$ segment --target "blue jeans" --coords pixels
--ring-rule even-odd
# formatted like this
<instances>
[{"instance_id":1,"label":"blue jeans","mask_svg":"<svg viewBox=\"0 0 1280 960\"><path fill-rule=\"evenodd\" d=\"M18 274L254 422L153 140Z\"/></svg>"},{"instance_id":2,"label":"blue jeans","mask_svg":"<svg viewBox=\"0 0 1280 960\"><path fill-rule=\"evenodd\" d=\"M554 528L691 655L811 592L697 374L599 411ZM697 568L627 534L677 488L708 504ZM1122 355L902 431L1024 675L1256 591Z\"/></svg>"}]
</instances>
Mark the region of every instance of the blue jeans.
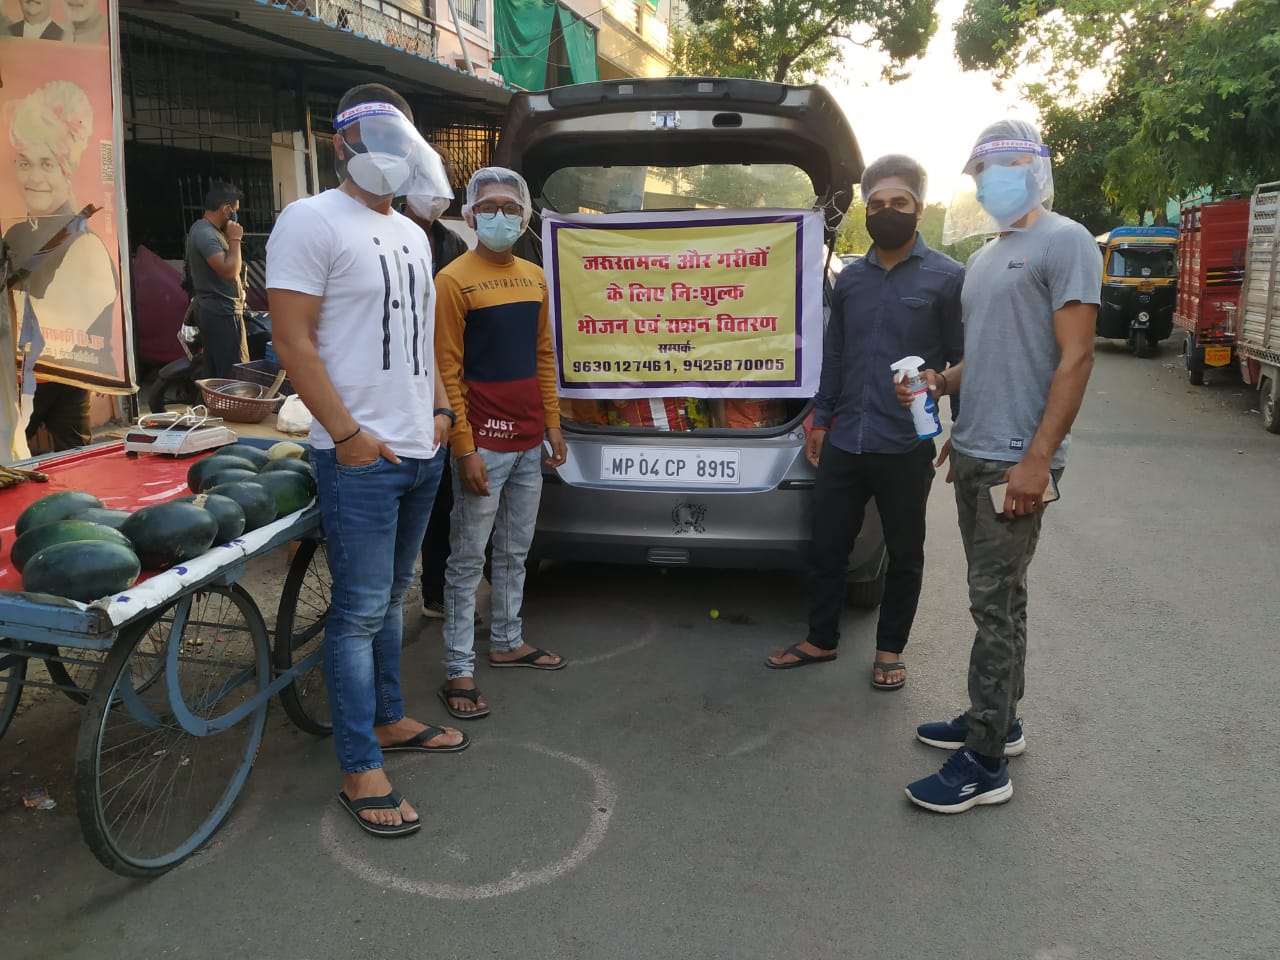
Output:
<instances>
[{"instance_id":1,"label":"blue jeans","mask_svg":"<svg viewBox=\"0 0 1280 960\"><path fill-rule=\"evenodd\" d=\"M338 464L333 450L314 450L313 457L329 568L332 580L331 605L325 625L324 660L336 750L341 769L348 774L382 767L382 755L373 727L393 723L404 717L400 678L403 594L411 581L446 455L443 449L431 460L403 458L398 465L381 458L371 464L353 467Z\"/></svg>"},{"instance_id":2,"label":"blue jeans","mask_svg":"<svg viewBox=\"0 0 1280 960\"><path fill-rule=\"evenodd\" d=\"M450 554L446 568L445 599L446 615L444 629L446 675L449 680L474 674L474 619L475 595L483 573L486 546L492 532L493 536L490 650L506 653L523 645L521 612L525 575L525 564L534 533L542 486L542 444L529 450L508 453L479 449L488 474L489 497L478 496L463 489L459 470L453 469L454 506L451 517Z\"/></svg>"}]
</instances>

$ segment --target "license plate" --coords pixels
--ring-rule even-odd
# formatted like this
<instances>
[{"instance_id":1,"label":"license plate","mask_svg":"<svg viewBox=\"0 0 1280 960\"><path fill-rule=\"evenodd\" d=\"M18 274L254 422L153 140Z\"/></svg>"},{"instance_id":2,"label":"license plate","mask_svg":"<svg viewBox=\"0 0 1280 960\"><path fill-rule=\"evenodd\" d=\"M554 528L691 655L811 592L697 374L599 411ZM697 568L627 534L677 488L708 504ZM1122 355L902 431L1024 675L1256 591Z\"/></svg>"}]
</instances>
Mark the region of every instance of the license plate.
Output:
<instances>
[{"instance_id":1,"label":"license plate","mask_svg":"<svg viewBox=\"0 0 1280 960\"><path fill-rule=\"evenodd\" d=\"M1231 347L1226 345L1205 346L1205 364L1209 366L1220 367L1228 365L1231 359Z\"/></svg>"},{"instance_id":2,"label":"license plate","mask_svg":"<svg viewBox=\"0 0 1280 960\"><path fill-rule=\"evenodd\" d=\"M735 485L740 483L740 451L729 449L699 448L649 448L634 446L605 446L601 452L601 480L641 483Z\"/></svg>"}]
</instances>

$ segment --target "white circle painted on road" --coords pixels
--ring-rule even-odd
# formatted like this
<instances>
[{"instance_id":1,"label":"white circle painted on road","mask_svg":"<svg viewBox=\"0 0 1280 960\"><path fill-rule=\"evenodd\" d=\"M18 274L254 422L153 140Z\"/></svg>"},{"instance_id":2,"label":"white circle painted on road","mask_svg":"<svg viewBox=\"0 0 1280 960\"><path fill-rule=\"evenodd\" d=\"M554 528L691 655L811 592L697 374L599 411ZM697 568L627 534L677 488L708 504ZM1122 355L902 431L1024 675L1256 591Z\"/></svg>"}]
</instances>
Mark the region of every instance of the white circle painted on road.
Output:
<instances>
[{"instance_id":1,"label":"white circle painted on road","mask_svg":"<svg viewBox=\"0 0 1280 960\"><path fill-rule=\"evenodd\" d=\"M575 657L570 660L568 667L591 665L606 661L635 651L651 644L657 637L659 628L656 614L647 611L638 614L638 618L642 616L647 622L647 626L637 639L622 646L606 652L587 657ZM637 608L628 608L633 610Z\"/></svg>"},{"instance_id":2,"label":"white circle painted on road","mask_svg":"<svg viewBox=\"0 0 1280 960\"><path fill-rule=\"evenodd\" d=\"M441 883L404 877L359 856L339 843L337 831L338 811L331 807L327 809L321 824L321 844L342 865L368 883L410 894L436 899L461 901L482 900L519 892L531 887L552 882L580 865L598 848L606 833L617 798L616 789L606 770L593 762L536 743L520 743L521 747L577 767L591 779L595 793L590 802L589 822L585 832L565 857L537 869L524 871L518 870L499 880L481 884L467 885ZM500 739L486 741L497 744Z\"/></svg>"}]
</instances>

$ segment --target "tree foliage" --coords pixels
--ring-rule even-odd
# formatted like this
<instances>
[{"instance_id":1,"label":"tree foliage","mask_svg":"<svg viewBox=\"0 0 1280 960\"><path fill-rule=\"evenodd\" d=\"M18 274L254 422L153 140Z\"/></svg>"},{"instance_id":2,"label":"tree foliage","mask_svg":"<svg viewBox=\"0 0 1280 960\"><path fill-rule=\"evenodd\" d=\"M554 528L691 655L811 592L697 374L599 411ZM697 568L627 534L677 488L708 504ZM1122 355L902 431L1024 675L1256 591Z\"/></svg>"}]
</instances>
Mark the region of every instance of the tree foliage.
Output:
<instances>
[{"instance_id":1,"label":"tree foliage","mask_svg":"<svg viewBox=\"0 0 1280 960\"><path fill-rule=\"evenodd\" d=\"M1280 0L1238 0L1230 6L1200 0L970 0L957 27L956 56L966 69L994 68L1007 79L1024 67L1038 71L1044 79L1023 89L1040 108L1045 137L1054 152L1057 207L1101 230L1122 212L1131 217L1145 209L1162 208L1165 199L1200 191L1248 190L1255 182L1280 175Z\"/></svg>"},{"instance_id":2,"label":"tree foliage","mask_svg":"<svg viewBox=\"0 0 1280 960\"><path fill-rule=\"evenodd\" d=\"M850 43L883 51L888 56L887 77L900 77L906 61L923 54L936 29L935 0L687 0L687 23L675 36L675 61L685 74L763 79L778 82L799 82L813 79L841 55L841 44Z\"/></svg>"}]
</instances>

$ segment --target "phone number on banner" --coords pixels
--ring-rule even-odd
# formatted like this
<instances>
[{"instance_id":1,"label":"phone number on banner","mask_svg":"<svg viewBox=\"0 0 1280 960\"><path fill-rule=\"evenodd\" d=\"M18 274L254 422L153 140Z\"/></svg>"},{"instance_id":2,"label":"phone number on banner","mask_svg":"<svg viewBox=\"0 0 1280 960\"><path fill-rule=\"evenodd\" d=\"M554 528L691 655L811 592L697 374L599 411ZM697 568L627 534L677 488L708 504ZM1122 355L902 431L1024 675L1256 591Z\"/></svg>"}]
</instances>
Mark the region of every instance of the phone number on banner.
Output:
<instances>
[{"instance_id":1,"label":"phone number on banner","mask_svg":"<svg viewBox=\"0 0 1280 960\"><path fill-rule=\"evenodd\" d=\"M570 370L574 373L709 373L723 372L728 373L773 371L784 372L787 368L786 360L780 359L749 358L745 359L688 359L674 362L670 360L574 360L570 365Z\"/></svg>"}]
</instances>

